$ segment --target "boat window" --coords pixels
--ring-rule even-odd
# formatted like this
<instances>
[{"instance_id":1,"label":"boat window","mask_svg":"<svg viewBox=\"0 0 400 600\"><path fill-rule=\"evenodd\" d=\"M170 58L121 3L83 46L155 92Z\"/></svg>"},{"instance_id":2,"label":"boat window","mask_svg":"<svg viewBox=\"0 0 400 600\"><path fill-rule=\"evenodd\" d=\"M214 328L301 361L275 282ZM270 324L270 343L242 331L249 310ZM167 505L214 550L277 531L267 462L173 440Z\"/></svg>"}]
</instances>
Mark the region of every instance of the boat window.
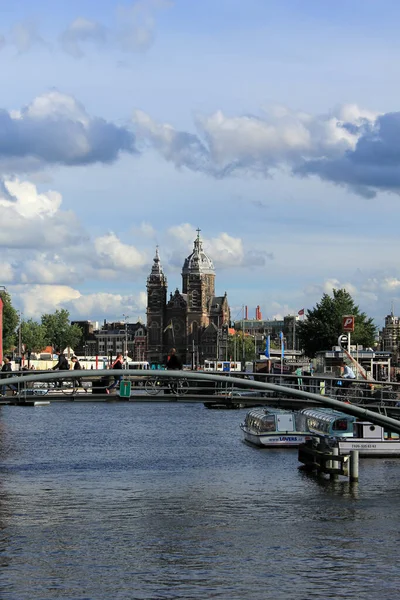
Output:
<instances>
[{"instance_id":1,"label":"boat window","mask_svg":"<svg viewBox=\"0 0 400 600\"><path fill-rule=\"evenodd\" d=\"M275 426L275 416L273 415L269 415L264 418L260 424L260 431L271 432L271 431L275 431L276 427Z\"/></svg>"},{"instance_id":2,"label":"boat window","mask_svg":"<svg viewBox=\"0 0 400 600\"><path fill-rule=\"evenodd\" d=\"M335 431L346 431L348 427L348 423L346 419L338 419L333 423L332 430Z\"/></svg>"}]
</instances>

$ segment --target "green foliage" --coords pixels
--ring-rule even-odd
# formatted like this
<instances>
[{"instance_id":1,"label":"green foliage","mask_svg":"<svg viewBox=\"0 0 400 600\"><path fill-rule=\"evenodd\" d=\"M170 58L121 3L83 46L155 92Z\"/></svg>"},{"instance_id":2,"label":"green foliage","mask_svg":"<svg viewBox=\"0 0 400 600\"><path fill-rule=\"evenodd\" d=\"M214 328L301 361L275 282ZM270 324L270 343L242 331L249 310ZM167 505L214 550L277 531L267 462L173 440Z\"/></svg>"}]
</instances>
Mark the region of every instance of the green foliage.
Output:
<instances>
[{"instance_id":1,"label":"green foliage","mask_svg":"<svg viewBox=\"0 0 400 600\"><path fill-rule=\"evenodd\" d=\"M82 337L82 330L77 324L71 325L69 319L69 312L65 309L61 309L52 314L43 314L41 320L42 324L45 329L48 342L56 349L64 350L67 346L73 348L78 344Z\"/></svg>"},{"instance_id":2,"label":"green foliage","mask_svg":"<svg viewBox=\"0 0 400 600\"><path fill-rule=\"evenodd\" d=\"M13 350L16 343L16 331L19 321L19 316L17 311L13 308L10 295L4 290L0 291L0 296L3 302L3 352L4 354Z\"/></svg>"},{"instance_id":3,"label":"green foliage","mask_svg":"<svg viewBox=\"0 0 400 600\"><path fill-rule=\"evenodd\" d=\"M22 342L25 346L27 351L39 352L45 348L48 343L47 333L46 329L44 325L33 320L34 319L29 319L29 320L22 322L21 331L21 338Z\"/></svg>"},{"instance_id":4,"label":"green foliage","mask_svg":"<svg viewBox=\"0 0 400 600\"><path fill-rule=\"evenodd\" d=\"M228 357L234 360L240 361L243 360L243 338L244 340L244 361L255 361L255 345L254 338L250 336L243 336L242 332L240 331L233 335L228 335Z\"/></svg>"},{"instance_id":5,"label":"green foliage","mask_svg":"<svg viewBox=\"0 0 400 600\"><path fill-rule=\"evenodd\" d=\"M314 357L316 352L330 349L337 344L339 335L343 333L342 328L342 318L346 315L355 315L355 331L351 335L351 344L359 344L365 347L371 347L375 344L376 327L371 319L356 306L350 294L344 289L334 289L332 297L325 293L320 302L312 309L307 311L307 318L297 324L296 330L297 338L308 357Z\"/></svg>"}]
</instances>

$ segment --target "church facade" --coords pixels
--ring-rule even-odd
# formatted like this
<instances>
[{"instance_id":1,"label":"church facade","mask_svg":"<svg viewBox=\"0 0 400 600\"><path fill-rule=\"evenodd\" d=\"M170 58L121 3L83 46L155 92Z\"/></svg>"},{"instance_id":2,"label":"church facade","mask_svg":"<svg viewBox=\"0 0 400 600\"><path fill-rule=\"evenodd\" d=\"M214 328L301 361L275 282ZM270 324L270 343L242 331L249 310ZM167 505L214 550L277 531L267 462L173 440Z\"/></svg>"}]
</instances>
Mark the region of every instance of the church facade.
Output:
<instances>
[{"instance_id":1,"label":"church facade","mask_svg":"<svg viewBox=\"0 0 400 600\"><path fill-rule=\"evenodd\" d=\"M168 298L167 280L161 264L159 252L157 247L151 271L147 279L147 341L148 359L150 363L164 363L170 348L175 347L184 364L195 366L199 365L206 359L224 358L226 353L228 328L230 321L230 312L226 291L223 296L215 296L215 269L212 261L203 250L203 244L200 238L200 229L197 233L192 253L184 260L182 272L182 292L177 289Z\"/></svg>"}]
</instances>

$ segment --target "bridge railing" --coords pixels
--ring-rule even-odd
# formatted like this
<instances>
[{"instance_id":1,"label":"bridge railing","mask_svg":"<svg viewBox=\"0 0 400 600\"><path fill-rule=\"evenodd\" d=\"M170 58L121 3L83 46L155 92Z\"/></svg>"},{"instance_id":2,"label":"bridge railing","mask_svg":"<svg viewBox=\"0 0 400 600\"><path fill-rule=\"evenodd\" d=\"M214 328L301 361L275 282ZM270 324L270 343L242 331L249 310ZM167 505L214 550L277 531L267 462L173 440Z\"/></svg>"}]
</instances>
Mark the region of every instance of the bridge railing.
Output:
<instances>
[{"instance_id":1,"label":"bridge railing","mask_svg":"<svg viewBox=\"0 0 400 600\"><path fill-rule=\"evenodd\" d=\"M335 408L390 429L390 431L400 433L400 421L362 406L352 404L347 401L342 401L325 393L315 393L295 386L290 387L281 383L273 383L269 381L259 381L258 378L250 379L243 377L234 377L225 375L187 371L169 371L149 372L148 370L136 371L134 375L120 370L107 370L107 376L129 376L133 378L142 377L144 381L165 380L187 381L190 385L193 381L212 382L223 385L232 382L235 387L245 388L249 391L254 390L264 393L286 394L301 399L305 402L316 402L324 406ZM11 390L14 386L20 398L28 393L30 383L60 381L66 382L81 377L86 379L90 377L92 381L105 376L104 370L94 370L90 371L54 371L20 375L15 373L10 377L0 380L1 384L11 387ZM319 378L314 378L316 382Z\"/></svg>"},{"instance_id":2,"label":"bridge railing","mask_svg":"<svg viewBox=\"0 0 400 600\"><path fill-rule=\"evenodd\" d=\"M244 373L234 372L222 374L218 372L182 371L178 376L178 383L172 385L171 381L175 376L172 371L134 370L117 370L102 369L98 370L38 371L17 371L7 374L13 376L0 379L0 393L10 396L16 387L17 396L44 395L48 394L63 395L74 395L106 394L107 388L112 386L115 377L131 382L132 394L164 395L168 394L213 397L229 400L253 397L265 403L273 399L281 399L295 397L296 390L327 397L336 398L341 401L358 405L368 405L393 406L400 402L400 384L393 382L389 384L384 382L367 382L363 380L340 380L327 374L317 374L312 376L289 374ZM257 383L272 384L278 387L260 389ZM109 390L113 394L118 393L118 385ZM206 378L213 374L215 378ZM242 382L247 382L245 387Z\"/></svg>"}]
</instances>

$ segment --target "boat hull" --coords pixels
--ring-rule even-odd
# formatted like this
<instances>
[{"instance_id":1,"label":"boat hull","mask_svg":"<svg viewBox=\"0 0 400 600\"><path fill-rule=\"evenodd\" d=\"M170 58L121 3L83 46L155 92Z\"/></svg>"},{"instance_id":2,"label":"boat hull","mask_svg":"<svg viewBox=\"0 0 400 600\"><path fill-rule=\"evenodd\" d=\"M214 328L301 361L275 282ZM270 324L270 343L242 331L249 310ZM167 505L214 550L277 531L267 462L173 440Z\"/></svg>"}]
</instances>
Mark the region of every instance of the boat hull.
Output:
<instances>
[{"instance_id":1,"label":"boat hull","mask_svg":"<svg viewBox=\"0 0 400 600\"><path fill-rule=\"evenodd\" d=\"M348 454L353 450L357 450L360 457L400 457L400 440L371 440L351 438L347 438L338 441L339 454Z\"/></svg>"},{"instance_id":2,"label":"boat hull","mask_svg":"<svg viewBox=\"0 0 400 600\"><path fill-rule=\"evenodd\" d=\"M255 433L242 428L245 441L259 447L297 447L310 438L310 436L302 433L292 432L285 433L281 432L275 432L260 434Z\"/></svg>"}]
</instances>

